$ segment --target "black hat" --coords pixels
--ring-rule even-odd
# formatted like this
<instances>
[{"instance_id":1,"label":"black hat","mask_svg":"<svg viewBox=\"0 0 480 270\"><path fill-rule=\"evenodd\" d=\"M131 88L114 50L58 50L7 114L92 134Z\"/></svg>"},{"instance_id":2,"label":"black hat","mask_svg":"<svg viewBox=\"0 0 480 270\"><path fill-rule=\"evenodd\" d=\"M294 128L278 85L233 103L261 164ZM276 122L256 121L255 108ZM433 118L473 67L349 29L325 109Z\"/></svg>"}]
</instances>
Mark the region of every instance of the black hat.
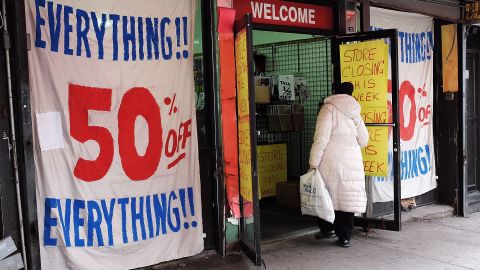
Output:
<instances>
[{"instance_id":1,"label":"black hat","mask_svg":"<svg viewBox=\"0 0 480 270\"><path fill-rule=\"evenodd\" d=\"M337 85L334 90L334 94L343 94L352 95L354 89L354 85L350 82L344 82Z\"/></svg>"}]
</instances>

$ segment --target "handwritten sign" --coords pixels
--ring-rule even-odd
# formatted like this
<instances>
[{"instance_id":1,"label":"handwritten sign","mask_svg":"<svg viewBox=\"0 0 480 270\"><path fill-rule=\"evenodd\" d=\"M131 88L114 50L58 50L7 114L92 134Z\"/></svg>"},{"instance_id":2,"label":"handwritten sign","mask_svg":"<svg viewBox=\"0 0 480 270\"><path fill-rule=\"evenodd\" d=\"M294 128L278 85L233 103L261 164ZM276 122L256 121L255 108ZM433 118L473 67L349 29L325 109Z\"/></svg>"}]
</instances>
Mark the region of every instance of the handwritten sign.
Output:
<instances>
[{"instance_id":1,"label":"handwritten sign","mask_svg":"<svg viewBox=\"0 0 480 270\"><path fill-rule=\"evenodd\" d=\"M249 98L248 58L247 49L247 35L246 30L243 30L238 33L235 42L235 56L236 66L237 88L238 132L239 156L240 178L240 193L244 200L252 202L253 200L252 183L251 141L250 132L250 121Z\"/></svg>"},{"instance_id":2,"label":"handwritten sign","mask_svg":"<svg viewBox=\"0 0 480 270\"><path fill-rule=\"evenodd\" d=\"M362 149L363 159L365 174L371 176L386 176L388 172L388 129L391 127L385 126L377 126L373 127L368 127L369 137L369 142L367 146Z\"/></svg>"},{"instance_id":3,"label":"handwritten sign","mask_svg":"<svg viewBox=\"0 0 480 270\"><path fill-rule=\"evenodd\" d=\"M252 174L251 167L252 166L251 159L250 129L250 125L249 121L239 120L238 124L239 138L239 150L240 184L240 193L245 201L253 202L252 178Z\"/></svg>"},{"instance_id":4,"label":"handwritten sign","mask_svg":"<svg viewBox=\"0 0 480 270\"><path fill-rule=\"evenodd\" d=\"M273 144L271 145L263 145L257 146L257 158L258 178L261 198L265 197L276 196L276 184L280 182L287 182L287 144Z\"/></svg>"},{"instance_id":5,"label":"handwritten sign","mask_svg":"<svg viewBox=\"0 0 480 270\"><path fill-rule=\"evenodd\" d=\"M353 96L362 105L362 116L366 123L388 123L387 99L388 79L388 45L382 40L376 40L364 42L340 45L341 77L342 82L351 82L354 86L354 91Z\"/></svg>"},{"instance_id":6,"label":"handwritten sign","mask_svg":"<svg viewBox=\"0 0 480 270\"><path fill-rule=\"evenodd\" d=\"M295 83L293 75L279 75L278 78L278 85L279 96L280 100L289 101L295 101L294 83Z\"/></svg>"},{"instance_id":7,"label":"handwritten sign","mask_svg":"<svg viewBox=\"0 0 480 270\"><path fill-rule=\"evenodd\" d=\"M362 108L361 114L365 123L388 123L389 119L389 113L387 105L388 81L388 65L389 49L387 44L382 40L369 41L340 45L340 52L341 78L342 82L351 82L354 86L353 96L360 104ZM365 174L369 176L386 176L388 172L388 127L384 126L368 127L370 140L368 145L362 150Z\"/></svg>"}]
</instances>

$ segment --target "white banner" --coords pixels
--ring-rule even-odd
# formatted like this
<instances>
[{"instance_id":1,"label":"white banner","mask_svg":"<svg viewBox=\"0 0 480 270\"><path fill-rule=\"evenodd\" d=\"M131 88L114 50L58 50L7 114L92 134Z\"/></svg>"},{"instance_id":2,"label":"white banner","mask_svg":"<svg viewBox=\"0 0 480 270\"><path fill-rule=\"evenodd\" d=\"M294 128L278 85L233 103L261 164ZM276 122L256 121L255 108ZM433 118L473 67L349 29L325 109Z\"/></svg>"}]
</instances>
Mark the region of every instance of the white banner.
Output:
<instances>
[{"instance_id":1,"label":"white banner","mask_svg":"<svg viewBox=\"0 0 480 270\"><path fill-rule=\"evenodd\" d=\"M371 20L372 30L391 29L398 29L399 91L399 100L401 145L400 162L401 186L402 199L420 195L437 187L435 169L433 127L433 50L434 46L433 29L433 18L421 15L376 8L371 7ZM392 153L390 148L389 161L389 178L373 177L373 202L383 202L393 200L393 188Z\"/></svg>"},{"instance_id":2,"label":"white banner","mask_svg":"<svg viewBox=\"0 0 480 270\"><path fill-rule=\"evenodd\" d=\"M29 52L29 64L34 135L34 152L36 164L38 214L42 269L131 269L196 254L203 250L203 237L193 76L193 38L195 1L187 0L88 1L84 0L64 0L52 1L26 1L27 32L32 35L32 48Z\"/></svg>"}]
</instances>

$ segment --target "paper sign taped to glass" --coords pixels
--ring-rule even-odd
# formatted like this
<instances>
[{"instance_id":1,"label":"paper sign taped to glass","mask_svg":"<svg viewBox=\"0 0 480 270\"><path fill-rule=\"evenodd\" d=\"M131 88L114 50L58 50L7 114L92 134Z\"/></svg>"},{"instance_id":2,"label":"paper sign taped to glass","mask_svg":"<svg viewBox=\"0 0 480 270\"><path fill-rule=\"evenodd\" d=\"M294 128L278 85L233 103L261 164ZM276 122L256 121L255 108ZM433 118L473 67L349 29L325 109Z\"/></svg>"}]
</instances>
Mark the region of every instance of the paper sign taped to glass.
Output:
<instances>
[{"instance_id":1,"label":"paper sign taped to glass","mask_svg":"<svg viewBox=\"0 0 480 270\"><path fill-rule=\"evenodd\" d=\"M362 109L361 114L365 123L388 123L389 118L387 105L389 57L389 48L382 38L379 40L367 41L340 45L340 60L341 78L342 82L351 82L354 86L353 96L360 104ZM376 127L368 126L369 136L369 144L362 150L365 173L368 176L387 176L388 170L388 127Z\"/></svg>"}]
</instances>

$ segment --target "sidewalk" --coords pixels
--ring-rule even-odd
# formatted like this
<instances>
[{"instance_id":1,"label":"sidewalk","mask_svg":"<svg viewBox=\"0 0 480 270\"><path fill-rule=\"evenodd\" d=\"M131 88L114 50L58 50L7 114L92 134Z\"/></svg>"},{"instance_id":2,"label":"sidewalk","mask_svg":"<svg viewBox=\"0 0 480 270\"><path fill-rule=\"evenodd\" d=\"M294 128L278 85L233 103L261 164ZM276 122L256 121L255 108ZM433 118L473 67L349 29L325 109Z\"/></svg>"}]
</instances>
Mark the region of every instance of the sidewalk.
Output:
<instances>
[{"instance_id":1,"label":"sidewalk","mask_svg":"<svg viewBox=\"0 0 480 270\"><path fill-rule=\"evenodd\" d=\"M472 214L469 218L455 217L447 217L428 220L423 219L419 221L403 224L402 232L394 232L377 230L368 239L361 231L356 231L350 248L341 248L334 245L335 239L320 241L315 240L311 234L283 241L262 245L262 256L265 266L256 268L243 254L238 254L222 259L215 256L207 258L200 256L181 263L177 263L153 269L181 269L188 270L205 269L226 270L237 269L241 270L260 269L278 270L287 269L297 270L308 269L428 269L480 269L480 213Z\"/></svg>"}]
</instances>

